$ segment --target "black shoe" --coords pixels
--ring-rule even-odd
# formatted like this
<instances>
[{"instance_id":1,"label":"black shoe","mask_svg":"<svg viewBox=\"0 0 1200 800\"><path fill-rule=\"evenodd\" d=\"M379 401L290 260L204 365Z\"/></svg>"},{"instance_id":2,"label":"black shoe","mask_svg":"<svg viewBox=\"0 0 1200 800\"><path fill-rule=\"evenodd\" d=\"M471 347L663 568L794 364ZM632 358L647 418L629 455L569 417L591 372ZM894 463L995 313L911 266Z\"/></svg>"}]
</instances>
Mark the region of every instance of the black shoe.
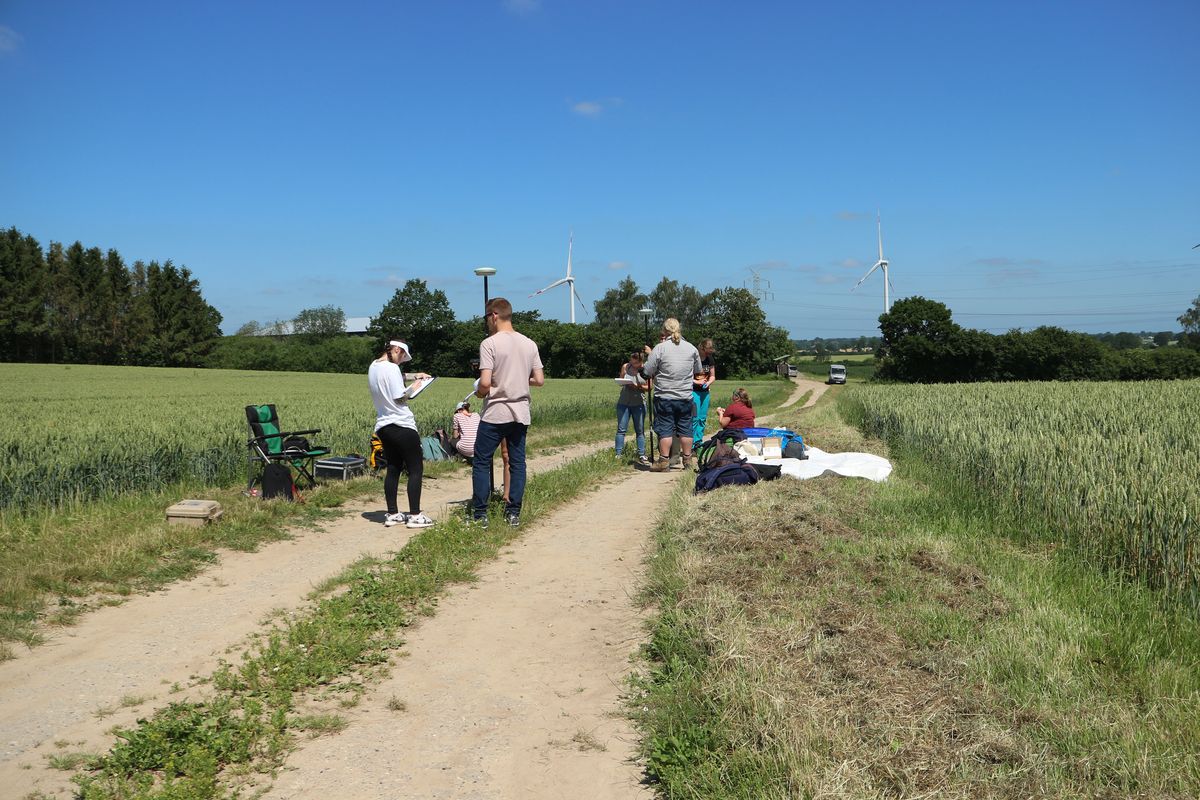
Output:
<instances>
[{"instance_id":1,"label":"black shoe","mask_svg":"<svg viewBox=\"0 0 1200 800\"><path fill-rule=\"evenodd\" d=\"M484 530L488 529L489 521L488 516L480 517L476 517L469 515L466 518L466 522L469 527Z\"/></svg>"},{"instance_id":2,"label":"black shoe","mask_svg":"<svg viewBox=\"0 0 1200 800\"><path fill-rule=\"evenodd\" d=\"M520 527L520 518L518 513L507 513L505 516L505 520L510 527L515 528Z\"/></svg>"}]
</instances>

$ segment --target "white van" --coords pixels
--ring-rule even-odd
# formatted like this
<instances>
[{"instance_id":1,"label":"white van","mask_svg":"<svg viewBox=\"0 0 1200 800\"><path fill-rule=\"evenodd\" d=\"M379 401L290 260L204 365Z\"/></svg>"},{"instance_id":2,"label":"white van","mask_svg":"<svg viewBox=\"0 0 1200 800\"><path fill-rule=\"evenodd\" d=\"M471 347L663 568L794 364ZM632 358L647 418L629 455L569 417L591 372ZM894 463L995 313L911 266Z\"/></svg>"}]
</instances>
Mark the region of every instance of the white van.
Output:
<instances>
[{"instance_id":1,"label":"white van","mask_svg":"<svg viewBox=\"0 0 1200 800\"><path fill-rule=\"evenodd\" d=\"M827 380L828 384L846 384L846 366L838 364L831 364L829 370L829 376Z\"/></svg>"},{"instance_id":2,"label":"white van","mask_svg":"<svg viewBox=\"0 0 1200 800\"><path fill-rule=\"evenodd\" d=\"M789 364L787 366L787 377L792 378L798 377L799 373L798 369L795 365Z\"/></svg>"}]
</instances>

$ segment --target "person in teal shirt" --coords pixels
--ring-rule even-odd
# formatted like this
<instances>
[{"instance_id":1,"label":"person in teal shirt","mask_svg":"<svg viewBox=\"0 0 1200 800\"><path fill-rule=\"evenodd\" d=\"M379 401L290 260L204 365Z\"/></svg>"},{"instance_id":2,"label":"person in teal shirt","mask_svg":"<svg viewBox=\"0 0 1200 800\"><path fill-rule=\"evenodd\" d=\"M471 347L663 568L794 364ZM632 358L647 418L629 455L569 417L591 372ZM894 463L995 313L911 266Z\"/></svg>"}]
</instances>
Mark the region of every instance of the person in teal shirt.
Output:
<instances>
[{"instance_id":1,"label":"person in teal shirt","mask_svg":"<svg viewBox=\"0 0 1200 800\"><path fill-rule=\"evenodd\" d=\"M707 338L700 341L699 352L703 374L702 379L698 378L693 382L692 391L692 397L695 410L693 421L693 441L697 443L703 441L706 419L709 407L710 389L716 378L715 363L713 357L716 352L712 338Z\"/></svg>"}]
</instances>

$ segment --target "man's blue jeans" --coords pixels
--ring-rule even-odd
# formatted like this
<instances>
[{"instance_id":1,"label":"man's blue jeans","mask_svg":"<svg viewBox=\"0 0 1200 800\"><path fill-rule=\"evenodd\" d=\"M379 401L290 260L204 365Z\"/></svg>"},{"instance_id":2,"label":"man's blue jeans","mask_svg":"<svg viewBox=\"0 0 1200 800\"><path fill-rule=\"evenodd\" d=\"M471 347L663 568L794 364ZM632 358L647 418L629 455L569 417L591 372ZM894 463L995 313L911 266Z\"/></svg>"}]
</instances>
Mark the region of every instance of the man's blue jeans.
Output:
<instances>
[{"instance_id":1,"label":"man's blue jeans","mask_svg":"<svg viewBox=\"0 0 1200 800\"><path fill-rule=\"evenodd\" d=\"M505 514L520 514L526 479L526 464L525 445L528 426L518 422L512 422L497 424L481 421L478 429L474 453L472 475L473 492L472 503L473 516L478 519L487 516L487 506L491 489L491 468L494 454L502 439L507 442L511 483L508 487L509 500L505 508Z\"/></svg>"},{"instance_id":2,"label":"man's blue jeans","mask_svg":"<svg viewBox=\"0 0 1200 800\"><path fill-rule=\"evenodd\" d=\"M615 450L618 455L623 452L626 433L628 428L628 422L632 417L636 438L636 443L639 456L645 456L644 418L646 413L645 405L632 406L616 404L618 422L615 443Z\"/></svg>"}]
</instances>

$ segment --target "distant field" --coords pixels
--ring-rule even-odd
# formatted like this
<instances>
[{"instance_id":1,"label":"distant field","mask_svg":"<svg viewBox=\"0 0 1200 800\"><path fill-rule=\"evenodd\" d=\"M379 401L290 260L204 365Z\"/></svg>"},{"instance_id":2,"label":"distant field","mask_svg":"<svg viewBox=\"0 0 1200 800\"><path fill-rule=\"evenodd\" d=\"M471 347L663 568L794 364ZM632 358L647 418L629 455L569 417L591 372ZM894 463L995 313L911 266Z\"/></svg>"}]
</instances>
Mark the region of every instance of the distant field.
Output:
<instances>
[{"instance_id":1,"label":"distant field","mask_svg":"<svg viewBox=\"0 0 1200 800\"><path fill-rule=\"evenodd\" d=\"M275 403L285 430L320 428L323 433L309 438L338 454L366 452L375 414L364 375L122 367L0 364L0 399L7 423L0 431L0 512L39 508L144 489L155 489L187 479L225 486L245 477L247 427L243 408L250 404ZM613 416L617 390L611 379L552 380L532 393L534 426L561 426ZM422 433L447 425L455 404L471 390L470 379L440 379L412 403ZM757 400L779 402L790 387L777 381L746 384Z\"/></svg>"},{"instance_id":2,"label":"distant field","mask_svg":"<svg viewBox=\"0 0 1200 800\"><path fill-rule=\"evenodd\" d=\"M1200 549L1195 522L1200 518L1200 489L1194 477L1200 459L1200 428L1196 426L1200 380L1123 383L991 383L920 386L854 386L841 395L842 406L861 423L865 432L906 448L939 465L1021 522L1024 529L1049 532L1092 556L1095 561L1138 576L1200 607Z\"/></svg>"},{"instance_id":3,"label":"distant field","mask_svg":"<svg viewBox=\"0 0 1200 800\"><path fill-rule=\"evenodd\" d=\"M874 357L872 353L862 353L860 354L830 354L828 357L828 363L836 363L845 365L854 364L859 364L873 361ZM798 359L793 359L792 363L815 363L816 356L805 356Z\"/></svg>"},{"instance_id":4,"label":"distant field","mask_svg":"<svg viewBox=\"0 0 1200 800\"><path fill-rule=\"evenodd\" d=\"M830 355L827 361L817 362L815 357L802 357L791 362L803 375L820 380L825 380L828 376L829 364L840 364L847 367L847 377L852 381L860 380L864 381L873 378L875 369L873 354L844 354L842 355Z\"/></svg>"}]
</instances>

